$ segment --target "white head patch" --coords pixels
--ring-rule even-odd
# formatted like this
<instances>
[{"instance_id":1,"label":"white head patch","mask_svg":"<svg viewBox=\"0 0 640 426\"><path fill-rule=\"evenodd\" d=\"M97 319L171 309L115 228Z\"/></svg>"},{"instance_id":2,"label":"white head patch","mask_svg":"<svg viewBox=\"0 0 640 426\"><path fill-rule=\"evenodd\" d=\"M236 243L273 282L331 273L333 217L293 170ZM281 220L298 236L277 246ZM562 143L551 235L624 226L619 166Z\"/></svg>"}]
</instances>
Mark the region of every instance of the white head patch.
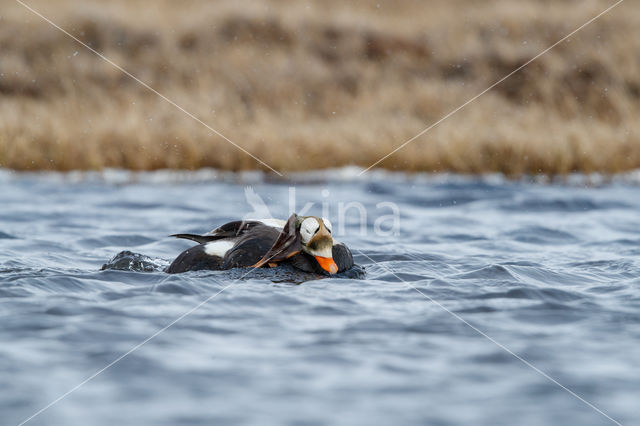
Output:
<instances>
[{"instance_id":1,"label":"white head patch","mask_svg":"<svg viewBox=\"0 0 640 426\"><path fill-rule=\"evenodd\" d=\"M332 231L332 225L330 221L326 218L323 217L322 220L326 229L330 234Z\"/></svg>"},{"instance_id":2,"label":"white head patch","mask_svg":"<svg viewBox=\"0 0 640 426\"><path fill-rule=\"evenodd\" d=\"M319 228L319 222L314 218L305 218L301 224L300 229L301 239L303 243L307 244Z\"/></svg>"}]
</instances>

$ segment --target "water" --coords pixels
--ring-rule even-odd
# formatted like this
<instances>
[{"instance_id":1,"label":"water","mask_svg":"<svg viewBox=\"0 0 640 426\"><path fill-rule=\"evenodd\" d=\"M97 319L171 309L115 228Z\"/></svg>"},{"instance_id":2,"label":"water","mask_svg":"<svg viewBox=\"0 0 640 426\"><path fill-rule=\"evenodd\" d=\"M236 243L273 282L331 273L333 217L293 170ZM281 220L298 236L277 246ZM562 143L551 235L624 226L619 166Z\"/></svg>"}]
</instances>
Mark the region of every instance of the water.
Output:
<instances>
[{"instance_id":1,"label":"water","mask_svg":"<svg viewBox=\"0 0 640 426\"><path fill-rule=\"evenodd\" d=\"M352 248L365 277L304 278L301 285L291 284L291 271L205 271L167 276L161 270L190 243L166 237L175 232L201 232L251 211L243 190L249 183L275 216L287 217L291 184L262 179L259 174L157 173L134 175L127 173L43 175L0 174L0 425L18 424L214 294L207 303L28 422L33 425L88 424L94 425L255 424L277 425L376 424L611 424L610 420L506 351L505 347L622 424L640 424L640 200L636 183L625 179L586 187L578 182L543 184L510 182L498 177L475 179L452 176L406 176L375 173L364 179L351 178L347 169L332 179L322 174L296 176L295 195L298 208L315 201L312 212L320 215L323 201L337 232L338 201L359 201L366 209L366 233L362 234L355 209L349 210L342 240ZM393 201L400 211L400 235L375 235L375 221L391 211L376 204ZM108 261L125 249L130 256Z\"/></svg>"}]
</instances>

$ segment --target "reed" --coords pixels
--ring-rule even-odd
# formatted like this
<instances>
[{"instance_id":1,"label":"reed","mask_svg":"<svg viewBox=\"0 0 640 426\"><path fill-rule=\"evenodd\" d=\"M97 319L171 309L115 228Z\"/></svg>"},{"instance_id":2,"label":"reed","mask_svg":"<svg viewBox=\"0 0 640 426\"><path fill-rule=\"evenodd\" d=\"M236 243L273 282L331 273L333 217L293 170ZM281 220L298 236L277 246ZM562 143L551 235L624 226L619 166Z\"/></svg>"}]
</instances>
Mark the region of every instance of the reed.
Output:
<instances>
[{"instance_id":1,"label":"reed","mask_svg":"<svg viewBox=\"0 0 640 426\"><path fill-rule=\"evenodd\" d=\"M360 1L356 2L275 0L247 3L234 1L113 0L107 3L75 0L29 0L30 5L276 169L284 172L352 165L365 168L613 3L602 0L515 1L510 0ZM378 166L405 171L503 172L511 176L527 173L564 174L572 171L613 173L640 167L640 16L640 8L623 4L383 162ZM18 170L123 168L139 170L212 167L229 170L264 169L254 160L179 111L12 0L0 0L0 166Z\"/></svg>"}]
</instances>

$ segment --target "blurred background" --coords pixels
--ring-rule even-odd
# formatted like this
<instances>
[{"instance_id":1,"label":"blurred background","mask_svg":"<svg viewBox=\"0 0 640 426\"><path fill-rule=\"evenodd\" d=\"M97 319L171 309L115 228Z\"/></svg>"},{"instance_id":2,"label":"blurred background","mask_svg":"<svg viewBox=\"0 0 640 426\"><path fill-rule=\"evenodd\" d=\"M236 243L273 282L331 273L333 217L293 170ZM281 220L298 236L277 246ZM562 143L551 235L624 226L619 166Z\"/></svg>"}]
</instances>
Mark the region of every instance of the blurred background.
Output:
<instances>
[{"instance_id":1,"label":"blurred background","mask_svg":"<svg viewBox=\"0 0 640 426\"><path fill-rule=\"evenodd\" d=\"M29 0L29 5L276 169L286 172L355 165L365 168L614 3L606 0L507 0L359 1L355 2L274 0L250 2L226 1L115 0L107 2L72 0ZM387 169L406 171L502 172L508 175L584 172L618 172L640 167L640 8L625 3L573 36L423 136L378 165ZM260 164L13 0L0 0L0 167L22 170L56 170L122 168L137 170L217 168L227 170L262 169Z\"/></svg>"}]
</instances>

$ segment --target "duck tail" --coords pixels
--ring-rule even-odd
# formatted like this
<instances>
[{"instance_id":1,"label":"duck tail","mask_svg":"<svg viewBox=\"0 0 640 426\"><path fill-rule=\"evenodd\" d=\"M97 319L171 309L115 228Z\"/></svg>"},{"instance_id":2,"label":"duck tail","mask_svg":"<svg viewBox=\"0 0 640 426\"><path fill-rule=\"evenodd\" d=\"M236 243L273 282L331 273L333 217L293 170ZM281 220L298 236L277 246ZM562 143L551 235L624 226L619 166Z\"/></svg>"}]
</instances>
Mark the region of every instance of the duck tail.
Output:
<instances>
[{"instance_id":1,"label":"duck tail","mask_svg":"<svg viewBox=\"0 0 640 426\"><path fill-rule=\"evenodd\" d=\"M171 237L174 237L184 239L192 240L197 242L200 244L204 244L211 241L217 240L223 237L219 236L211 235L184 234L172 234Z\"/></svg>"}]
</instances>

